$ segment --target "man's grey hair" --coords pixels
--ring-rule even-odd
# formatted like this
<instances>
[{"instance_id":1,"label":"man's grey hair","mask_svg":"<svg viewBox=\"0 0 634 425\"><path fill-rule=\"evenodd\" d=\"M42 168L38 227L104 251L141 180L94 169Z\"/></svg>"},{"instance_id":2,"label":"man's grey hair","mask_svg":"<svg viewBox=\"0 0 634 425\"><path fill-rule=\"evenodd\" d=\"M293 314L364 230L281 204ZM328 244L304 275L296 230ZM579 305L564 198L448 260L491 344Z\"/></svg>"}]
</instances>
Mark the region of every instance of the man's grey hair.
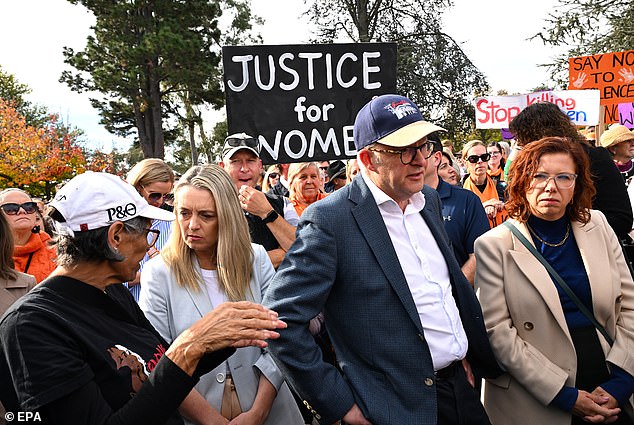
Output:
<instances>
[{"instance_id":1,"label":"man's grey hair","mask_svg":"<svg viewBox=\"0 0 634 425\"><path fill-rule=\"evenodd\" d=\"M121 262L126 258L111 247L108 243L109 226L83 232L74 232L74 236L62 234L56 235L56 239L57 257L56 261L59 266L71 266L83 262L97 262L102 261ZM136 217L123 223L127 231L134 233L142 233L148 226L148 219L143 217ZM59 212L55 211L51 214L54 220L60 216Z\"/></svg>"}]
</instances>

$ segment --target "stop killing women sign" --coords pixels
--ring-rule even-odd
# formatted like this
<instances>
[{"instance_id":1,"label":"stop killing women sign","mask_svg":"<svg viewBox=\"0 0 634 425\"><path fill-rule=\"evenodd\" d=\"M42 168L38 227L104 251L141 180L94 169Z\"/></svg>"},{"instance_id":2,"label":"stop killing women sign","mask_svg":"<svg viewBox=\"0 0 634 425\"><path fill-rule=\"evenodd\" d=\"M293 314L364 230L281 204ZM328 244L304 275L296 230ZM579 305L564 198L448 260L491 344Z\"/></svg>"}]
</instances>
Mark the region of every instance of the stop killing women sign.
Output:
<instances>
[{"instance_id":1,"label":"stop killing women sign","mask_svg":"<svg viewBox=\"0 0 634 425\"><path fill-rule=\"evenodd\" d=\"M352 130L356 114L373 96L396 92L396 43L355 43L355 44L226 46L222 48L228 129L229 134L244 132L258 138L262 146L261 157L264 164L328 160L339 158L349 158L356 155L353 141Z\"/></svg>"},{"instance_id":2,"label":"stop killing women sign","mask_svg":"<svg viewBox=\"0 0 634 425\"><path fill-rule=\"evenodd\" d=\"M476 99L476 128L487 129L485 128L497 129L508 128L510 121L529 105L541 102L548 102L556 104L577 125L597 125L599 120L599 90L568 90L566 91L543 91L520 95L508 96L484 96Z\"/></svg>"}]
</instances>

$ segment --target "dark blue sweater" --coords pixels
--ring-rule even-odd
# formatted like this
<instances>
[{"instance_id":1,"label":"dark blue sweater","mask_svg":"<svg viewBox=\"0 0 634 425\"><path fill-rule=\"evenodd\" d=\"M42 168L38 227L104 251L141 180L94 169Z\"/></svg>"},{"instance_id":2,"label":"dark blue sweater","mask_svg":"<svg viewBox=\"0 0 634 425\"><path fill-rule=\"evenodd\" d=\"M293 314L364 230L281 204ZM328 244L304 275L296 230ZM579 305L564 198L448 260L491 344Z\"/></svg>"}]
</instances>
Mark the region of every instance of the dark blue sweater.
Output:
<instances>
[{"instance_id":1,"label":"dark blue sweater","mask_svg":"<svg viewBox=\"0 0 634 425\"><path fill-rule=\"evenodd\" d=\"M570 222L566 216L556 221L548 221L532 216L528 219L528 224L532 230L531 237L537 249L586 307L592 312L592 294L588 278L582 258L571 228L565 243L557 247L552 247L542 243L539 238L553 244L558 244L563 240ZM600 386L615 398L621 407L634 392L634 377L616 365L610 364L611 378ZM569 329L575 329L592 326L592 322L584 315L551 276L553 283L557 289L567 325ZM564 386L550 404L570 413L578 397L578 390L573 387Z\"/></svg>"}]
</instances>

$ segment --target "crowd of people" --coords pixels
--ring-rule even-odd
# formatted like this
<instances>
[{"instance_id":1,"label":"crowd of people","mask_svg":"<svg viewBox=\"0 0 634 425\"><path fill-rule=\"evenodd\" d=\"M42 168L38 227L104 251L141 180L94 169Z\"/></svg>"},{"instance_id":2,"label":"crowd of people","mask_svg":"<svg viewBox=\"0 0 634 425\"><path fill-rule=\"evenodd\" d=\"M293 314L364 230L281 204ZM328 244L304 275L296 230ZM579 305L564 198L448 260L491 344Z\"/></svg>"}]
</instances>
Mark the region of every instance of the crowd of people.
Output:
<instances>
[{"instance_id":1,"label":"crowd of people","mask_svg":"<svg viewBox=\"0 0 634 425\"><path fill-rule=\"evenodd\" d=\"M533 103L511 121L512 143L467 140L457 153L441 127L424 120L416 104L401 95L382 95L371 100L357 114L354 125L355 159L263 165L259 140L243 132L226 137L218 164L193 166L179 178L162 159L143 159L123 178L105 173L86 172L65 183L46 206L18 187L0 191L0 424L28 411L32 423L71 424L228 424L232 425L375 424L469 425L634 423L634 280L622 245L631 243L633 215L628 191L633 174L634 133L620 124L608 128L594 146L555 104Z\"/></svg>"}]
</instances>

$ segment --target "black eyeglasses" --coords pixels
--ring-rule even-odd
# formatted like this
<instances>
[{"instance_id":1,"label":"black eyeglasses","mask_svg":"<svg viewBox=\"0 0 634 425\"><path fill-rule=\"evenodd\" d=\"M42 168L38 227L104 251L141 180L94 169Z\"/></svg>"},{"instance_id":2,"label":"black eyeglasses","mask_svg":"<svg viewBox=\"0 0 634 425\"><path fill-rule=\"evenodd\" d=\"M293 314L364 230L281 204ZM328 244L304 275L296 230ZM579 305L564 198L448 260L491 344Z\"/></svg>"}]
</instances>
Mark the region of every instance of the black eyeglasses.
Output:
<instances>
[{"instance_id":1,"label":"black eyeglasses","mask_svg":"<svg viewBox=\"0 0 634 425\"><path fill-rule=\"evenodd\" d=\"M279 177L279 173L270 173L269 176L269 178L274 179L278 178Z\"/></svg>"},{"instance_id":2,"label":"black eyeglasses","mask_svg":"<svg viewBox=\"0 0 634 425\"><path fill-rule=\"evenodd\" d=\"M145 192L147 194L148 200L154 203L157 203L162 200L168 200L168 198L171 194L173 200L173 195L174 194L170 193L148 192L143 186L142 188Z\"/></svg>"},{"instance_id":3,"label":"black eyeglasses","mask_svg":"<svg viewBox=\"0 0 634 425\"><path fill-rule=\"evenodd\" d=\"M156 243L161 232L157 229L145 228L147 229L143 229L147 232L148 249L152 248Z\"/></svg>"},{"instance_id":4,"label":"black eyeglasses","mask_svg":"<svg viewBox=\"0 0 634 425\"><path fill-rule=\"evenodd\" d=\"M17 215L21 207L24 210L26 214L32 214L36 212L38 207L36 202L27 202L22 204L12 203L7 203L0 206L1 209L8 215Z\"/></svg>"},{"instance_id":5,"label":"black eyeglasses","mask_svg":"<svg viewBox=\"0 0 634 425\"><path fill-rule=\"evenodd\" d=\"M411 164L414 160L419 151L423 155L424 159L428 159L433 153L433 143L435 142L428 141L419 146L415 147L407 147L403 149L395 150L397 149L380 149L369 147L368 150L378 152L388 153L400 156L400 160L402 164L407 165Z\"/></svg>"},{"instance_id":6,"label":"black eyeglasses","mask_svg":"<svg viewBox=\"0 0 634 425\"><path fill-rule=\"evenodd\" d=\"M466 158L468 162L475 164L476 163L480 160L483 162L487 162L491 158L491 154L487 153L480 155L471 155Z\"/></svg>"}]
</instances>

